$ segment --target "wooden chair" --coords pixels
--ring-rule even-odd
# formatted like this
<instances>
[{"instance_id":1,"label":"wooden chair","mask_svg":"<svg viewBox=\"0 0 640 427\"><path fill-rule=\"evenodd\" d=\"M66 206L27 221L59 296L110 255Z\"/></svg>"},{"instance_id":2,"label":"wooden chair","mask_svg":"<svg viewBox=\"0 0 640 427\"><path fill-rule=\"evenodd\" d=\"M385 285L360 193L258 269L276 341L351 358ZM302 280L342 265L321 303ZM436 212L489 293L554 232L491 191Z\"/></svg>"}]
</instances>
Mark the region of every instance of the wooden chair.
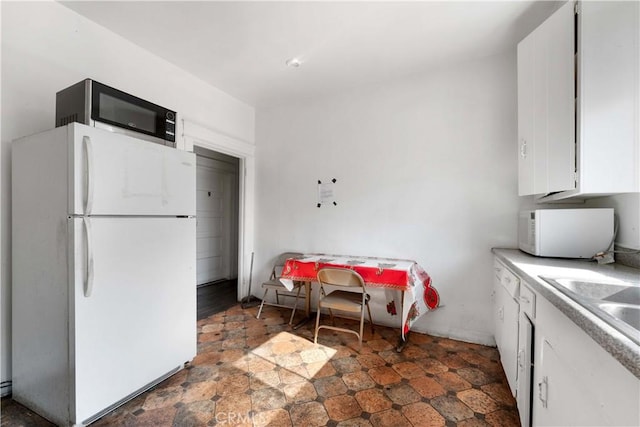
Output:
<instances>
[{"instance_id":1,"label":"wooden chair","mask_svg":"<svg viewBox=\"0 0 640 427\"><path fill-rule=\"evenodd\" d=\"M330 268L325 268L318 271L317 277L320 287L315 330L314 343L317 343L318 332L320 328L324 328L356 334L359 340L359 344L362 345L363 328L364 320L364 307L366 306L373 334L373 324L370 309L368 304L370 297L366 292L365 283L361 276L356 272L350 269ZM360 323L359 332L334 326L324 325L320 325L320 314L322 308L327 308L333 320L333 316L332 309L353 313L360 313ZM332 291L326 294L324 287L326 285L345 288Z\"/></svg>"},{"instance_id":2,"label":"wooden chair","mask_svg":"<svg viewBox=\"0 0 640 427\"><path fill-rule=\"evenodd\" d=\"M294 287L291 292L279 281L285 264L287 259L303 256L301 253L293 252L286 252L279 255L273 266L269 280L261 284L264 291L261 304L256 317L259 319L264 305L267 305L292 309L289 324L292 324L299 300L306 299L306 294L300 297L300 292L304 287L304 283L294 281ZM293 306L282 304L280 302L280 297L296 297ZM266 298L269 291L275 291L276 303L266 302Z\"/></svg>"}]
</instances>

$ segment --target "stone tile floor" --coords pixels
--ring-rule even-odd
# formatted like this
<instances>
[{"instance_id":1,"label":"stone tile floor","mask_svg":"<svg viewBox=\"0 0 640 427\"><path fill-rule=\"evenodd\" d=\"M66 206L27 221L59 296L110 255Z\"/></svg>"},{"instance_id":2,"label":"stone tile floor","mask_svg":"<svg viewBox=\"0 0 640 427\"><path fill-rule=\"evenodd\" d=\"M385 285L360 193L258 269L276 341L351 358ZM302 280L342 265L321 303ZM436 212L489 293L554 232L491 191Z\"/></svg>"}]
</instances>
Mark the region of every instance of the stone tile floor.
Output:
<instances>
[{"instance_id":1,"label":"stone tile floor","mask_svg":"<svg viewBox=\"0 0 640 427\"><path fill-rule=\"evenodd\" d=\"M395 351L399 330L377 326L373 335L367 327L363 344L360 349L355 335L321 329L318 345L313 344L313 323L294 331L287 324L289 311L267 306L260 319L254 318L258 308L242 309L238 306L198 321L198 355L188 367L94 423L95 427L108 426L285 426L519 426L519 420L514 400L511 395L495 348L413 333L402 354ZM3 399L1 426L50 426L48 422L10 399ZM358 327L355 321L336 318L336 324Z\"/></svg>"}]
</instances>

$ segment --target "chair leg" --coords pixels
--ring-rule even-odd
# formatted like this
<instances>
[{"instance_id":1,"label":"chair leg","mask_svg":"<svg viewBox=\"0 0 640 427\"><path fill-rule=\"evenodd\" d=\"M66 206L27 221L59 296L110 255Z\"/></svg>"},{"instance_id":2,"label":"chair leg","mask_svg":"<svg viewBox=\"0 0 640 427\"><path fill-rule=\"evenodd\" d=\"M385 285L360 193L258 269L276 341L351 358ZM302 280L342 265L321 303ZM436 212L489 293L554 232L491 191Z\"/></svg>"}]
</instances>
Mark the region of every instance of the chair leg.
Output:
<instances>
[{"instance_id":1,"label":"chair leg","mask_svg":"<svg viewBox=\"0 0 640 427\"><path fill-rule=\"evenodd\" d=\"M261 312L262 312L265 301L265 298L269 289L267 288L266 288L264 293L262 299L259 310L256 317L258 320L260 317Z\"/></svg>"},{"instance_id":2,"label":"chair leg","mask_svg":"<svg viewBox=\"0 0 640 427\"><path fill-rule=\"evenodd\" d=\"M291 325L293 321L295 313L297 308L299 297L301 290L302 286L298 286L298 290L296 294L296 297L289 323L289 325Z\"/></svg>"},{"instance_id":3,"label":"chair leg","mask_svg":"<svg viewBox=\"0 0 640 427\"><path fill-rule=\"evenodd\" d=\"M317 344L318 333L320 317L320 304L318 304L317 311L316 321L314 339L314 343Z\"/></svg>"},{"instance_id":4,"label":"chair leg","mask_svg":"<svg viewBox=\"0 0 640 427\"><path fill-rule=\"evenodd\" d=\"M368 302L366 305L369 317L370 324L371 326L371 331L373 335L374 333L374 325L372 319L370 308L368 304Z\"/></svg>"},{"instance_id":5,"label":"chair leg","mask_svg":"<svg viewBox=\"0 0 640 427\"><path fill-rule=\"evenodd\" d=\"M280 305L279 298L279 294L277 290L275 290L276 298L276 302L279 306Z\"/></svg>"},{"instance_id":6,"label":"chair leg","mask_svg":"<svg viewBox=\"0 0 640 427\"><path fill-rule=\"evenodd\" d=\"M360 347L362 346L363 334L364 316L364 310L361 306L361 314L360 325L359 334L358 339L359 337L359 343Z\"/></svg>"}]
</instances>

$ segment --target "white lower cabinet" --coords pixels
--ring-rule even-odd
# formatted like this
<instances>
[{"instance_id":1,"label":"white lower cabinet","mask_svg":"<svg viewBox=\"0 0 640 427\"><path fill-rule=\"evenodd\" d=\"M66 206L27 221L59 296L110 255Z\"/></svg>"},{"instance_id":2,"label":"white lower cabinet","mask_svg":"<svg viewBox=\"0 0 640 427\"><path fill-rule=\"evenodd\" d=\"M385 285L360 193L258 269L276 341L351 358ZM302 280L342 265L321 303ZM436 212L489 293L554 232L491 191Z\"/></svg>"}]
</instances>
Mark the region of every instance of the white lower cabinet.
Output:
<instances>
[{"instance_id":1,"label":"white lower cabinet","mask_svg":"<svg viewBox=\"0 0 640 427\"><path fill-rule=\"evenodd\" d=\"M640 381L609 354L580 328L555 307L543 298L538 298L535 334L534 377L532 418L533 426L640 426Z\"/></svg>"},{"instance_id":2,"label":"white lower cabinet","mask_svg":"<svg viewBox=\"0 0 640 427\"><path fill-rule=\"evenodd\" d=\"M569 318L538 293L522 278L515 275L501 262L495 259L494 263L495 275L493 296L495 335L501 361L512 392L516 399L522 426L640 426L640 380L625 368Z\"/></svg>"},{"instance_id":3,"label":"white lower cabinet","mask_svg":"<svg viewBox=\"0 0 640 427\"><path fill-rule=\"evenodd\" d=\"M589 390L585 381L575 369L571 361L559 354L554 348L557 343L552 343L543 338L536 378L536 387L534 391L534 425L545 426L564 426L577 425L584 426L588 425L599 426L607 425L601 406Z\"/></svg>"}]
</instances>

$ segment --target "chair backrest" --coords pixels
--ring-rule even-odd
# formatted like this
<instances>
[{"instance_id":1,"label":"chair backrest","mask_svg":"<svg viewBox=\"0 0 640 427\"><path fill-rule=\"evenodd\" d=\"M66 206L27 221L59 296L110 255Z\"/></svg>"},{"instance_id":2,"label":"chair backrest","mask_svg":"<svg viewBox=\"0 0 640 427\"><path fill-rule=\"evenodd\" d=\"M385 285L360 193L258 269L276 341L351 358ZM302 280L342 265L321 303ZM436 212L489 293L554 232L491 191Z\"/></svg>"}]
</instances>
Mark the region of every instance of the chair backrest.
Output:
<instances>
[{"instance_id":1,"label":"chair backrest","mask_svg":"<svg viewBox=\"0 0 640 427\"><path fill-rule=\"evenodd\" d=\"M295 258L300 257L304 254L297 252L286 252L279 255L276 259L273 266L271 275L271 279L279 278L281 276L283 268L286 262L290 258Z\"/></svg>"},{"instance_id":2,"label":"chair backrest","mask_svg":"<svg viewBox=\"0 0 640 427\"><path fill-rule=\"evenodd\" d=\"M365 283L362 277L358 273L353 270L345 268L324 268L319 270L317 276L318 282L322 285L328 285L359 288L363 293L365 290Z\"/></svg>"}]
</instances>

